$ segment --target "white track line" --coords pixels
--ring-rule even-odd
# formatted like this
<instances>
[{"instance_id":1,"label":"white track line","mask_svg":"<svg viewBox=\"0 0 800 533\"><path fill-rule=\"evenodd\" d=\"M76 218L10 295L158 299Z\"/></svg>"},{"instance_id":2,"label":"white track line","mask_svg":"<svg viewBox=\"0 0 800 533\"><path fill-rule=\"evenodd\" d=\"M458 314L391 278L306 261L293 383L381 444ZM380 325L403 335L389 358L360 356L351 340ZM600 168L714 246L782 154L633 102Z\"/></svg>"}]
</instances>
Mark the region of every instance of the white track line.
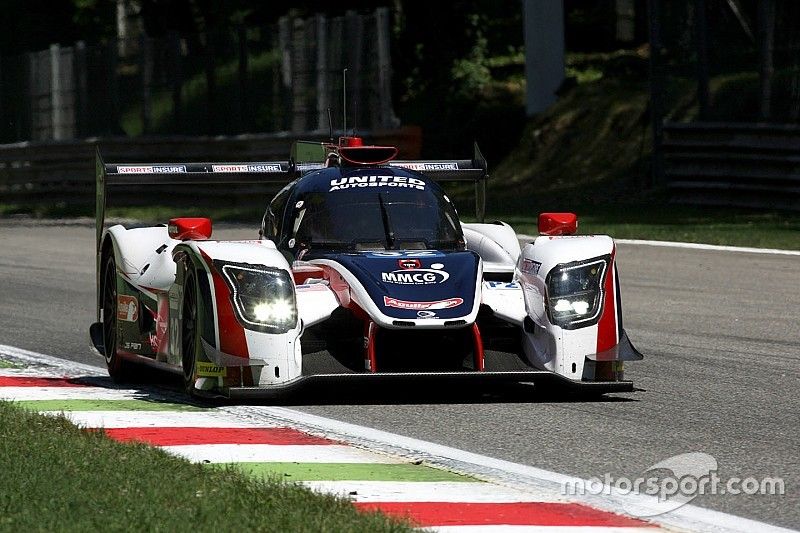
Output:
<instances>
[{"instance_id":1,"label":"white track line","mask_svg":"<svg viewBox=\"0 0 800 533\"><path fill-rule=\"evenodd\" d=\"M730 246L683 242L630 239L622 239L614 238L615 242L621 244L638 245L658 247L679 248L712 251L719 251L762 254L800 256L800 251L796 250L774 249L765 248L745 247ZM529 242L535 240L538 236L523 234L517 234L518 240Z\"/></svg>"},{"instance_id":2,"label":"white track line","mask_svg":"<svg viewBox=\"0 0 800 533\"><path fill-rule=\"evenodd\" d=\"M261 444L214 444L210 445L186 445L164 446L164 450L194 462L226 463L241 462L284 462L307 463L345 463L352 464L399 463L403 461L344 445L283 445Z\"/></svg>"},{"instance_id":3,"label":"white track line","mask_svg":"<svg viewBox=\"0 0 800 533\"><path fill-rule=\"evenodd\" d=\"M624 239L614 239L617 243L648 246L693 249L701 250L722 251L759 254L770 254L779 255L800 256L800 251L792 250L762 248L729 246L694 243L646 240Z\"/></svg>"},{"instance_id":4,"label":"white track line","mask_svg":"<svg viewBox=\"0 0 800 533\"><path fill-rule=\"evenodd\" d=\"M524 502L565 502L565 498L559 498L551 492L535 491L524 491L486 482L431 482L409 481L404 482L388 481L307 481L302 484L318 492L333 493L357 502L442 502L465 503L501 503Z\"/></svg>"}]
</instances>

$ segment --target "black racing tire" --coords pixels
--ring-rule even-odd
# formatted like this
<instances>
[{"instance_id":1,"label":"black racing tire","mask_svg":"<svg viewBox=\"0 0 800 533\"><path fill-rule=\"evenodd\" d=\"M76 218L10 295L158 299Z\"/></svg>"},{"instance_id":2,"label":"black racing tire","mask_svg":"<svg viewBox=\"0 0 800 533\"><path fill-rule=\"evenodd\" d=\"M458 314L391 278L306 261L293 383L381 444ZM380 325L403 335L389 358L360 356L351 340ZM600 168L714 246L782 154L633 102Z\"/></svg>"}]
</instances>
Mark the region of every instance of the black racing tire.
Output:
<instances>
[{"instance_id":1,"label":"black racing tire","mask_svg":"<svg viewBox=\"0 0 800 533\"><path fill-rule=\"evenodd\" d=\"M133 365L118 354L117 337L118 326L117 319L117 300L116 267L113 255L104 263L102 291L103 330L104 355L110 377L117 383L129 382L135 378Z\"/></svg>"},{"instance_id":2,"label":"black racing tire","mask_svg":"<svg viewBox=\"0 0 800 533\"><path fill-rule=\"evenodd\" d=\"M182 309L181 334L181 349L184 389L191 396L196 396L196 390L194 386L200 340L197 281L194 272L188 271L184 285Z\"/></svg>"}]
</instances>

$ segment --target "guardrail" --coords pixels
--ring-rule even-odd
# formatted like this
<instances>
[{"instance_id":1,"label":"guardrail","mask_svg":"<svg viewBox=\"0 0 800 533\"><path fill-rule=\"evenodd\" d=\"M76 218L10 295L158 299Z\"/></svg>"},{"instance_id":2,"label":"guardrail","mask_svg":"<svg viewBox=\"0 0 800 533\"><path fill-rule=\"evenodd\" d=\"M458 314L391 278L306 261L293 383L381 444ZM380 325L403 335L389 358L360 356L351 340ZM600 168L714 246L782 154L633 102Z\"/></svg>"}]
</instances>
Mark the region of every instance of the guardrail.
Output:
<instances>
[{"instance_id":1,"label":"guardrail","mask_svg":"<svg viewBox=\"0 0 800 533\"><path fill-rule=\"evenodd\" d=\"M95 170L95 148L99 147L105 160L119 163L184 161L191 162L216 161L253 161L288 158L292 142L299 138L315 141L327 140L327 135L318 132L305 134L258 134L223 137L170 136L93 138L81 140L29 142L0 145L0 203L53 203L58 202L88 204L94 204ZM403 158L419 159L421 144L421 132L418 127L408 126L396 130L364 132L363 136L371 143L396 146ZM159 195L167 194L212 201L221 195L233 196L231 189L208 187L188 189L164 187L157 190ZM236 195L245 195L252 192L252 188L235 190ZM129 198L129 203L142 205L141 196ZM135 187L126 193L137 192Z\"/></svg>"},{"instance_id":2,"label":"guardrail","mask_svg":"<svg viewBox=\"0 0 800 533\"><path fill-rule=\"evenodd\" d=\"M681 124L673 123L664 125L663 155L666 184L676 201L686 203L800 210L800 126L792 125L730 123L695 123Z\"/></svg>"}]
</instances>

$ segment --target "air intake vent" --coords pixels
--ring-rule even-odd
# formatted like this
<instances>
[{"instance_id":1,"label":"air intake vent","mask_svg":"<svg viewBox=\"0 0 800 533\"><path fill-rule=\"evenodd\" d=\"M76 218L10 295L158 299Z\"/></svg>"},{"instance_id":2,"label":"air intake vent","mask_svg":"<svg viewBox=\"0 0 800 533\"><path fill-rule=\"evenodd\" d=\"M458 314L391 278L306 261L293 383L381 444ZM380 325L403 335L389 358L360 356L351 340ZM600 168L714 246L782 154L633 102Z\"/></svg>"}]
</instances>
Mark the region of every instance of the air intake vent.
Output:
<instances>
[{"instance_id":1,"label":"air intake vent","mask_svg":"<svg viewBox=\"0 0 800 533\"><path fill-rule=\"evenodd\" d=\"M413 327L416 325L412 322L408 321L394 320L393 325L400 327Z\"/></svg>"}]
</instances>

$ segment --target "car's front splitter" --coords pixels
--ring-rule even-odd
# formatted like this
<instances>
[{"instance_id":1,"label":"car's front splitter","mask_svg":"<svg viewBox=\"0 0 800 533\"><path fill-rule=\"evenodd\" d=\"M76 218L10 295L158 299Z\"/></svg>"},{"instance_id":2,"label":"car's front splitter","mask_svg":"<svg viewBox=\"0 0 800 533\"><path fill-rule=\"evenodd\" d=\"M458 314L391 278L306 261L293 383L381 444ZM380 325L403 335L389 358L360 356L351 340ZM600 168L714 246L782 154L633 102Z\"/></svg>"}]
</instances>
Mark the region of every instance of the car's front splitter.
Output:
<instances>
[{"instance_id":1,"label":"car's front splitter","mask_svg":"<svg viewBox=\"0 0 800 533\"><path fill-rule=\"evenodd\" d=\"M450 387L456 387L460 390L478 391L483 387L489 388L494 385L532 383L535 390L543 389L554 392L569 392L595 394L630 392L634 391L633 383L629 381L605 381L601 382L575 381L551 372L538 370L528 371L466 372L421 372L342 374L317 374L302 376L289 382L265 387L232 387L222 391L198 393L212 397L225 397L235 400L282 398L302 392L308 393L337 386L341 391L350 391L362 387L367 390L374 386L376 391L384 391L388 388L408 387L412 391L419 390L424 385L435 386L437 391L445 391Z\"/></svg>"}]
</instances>

